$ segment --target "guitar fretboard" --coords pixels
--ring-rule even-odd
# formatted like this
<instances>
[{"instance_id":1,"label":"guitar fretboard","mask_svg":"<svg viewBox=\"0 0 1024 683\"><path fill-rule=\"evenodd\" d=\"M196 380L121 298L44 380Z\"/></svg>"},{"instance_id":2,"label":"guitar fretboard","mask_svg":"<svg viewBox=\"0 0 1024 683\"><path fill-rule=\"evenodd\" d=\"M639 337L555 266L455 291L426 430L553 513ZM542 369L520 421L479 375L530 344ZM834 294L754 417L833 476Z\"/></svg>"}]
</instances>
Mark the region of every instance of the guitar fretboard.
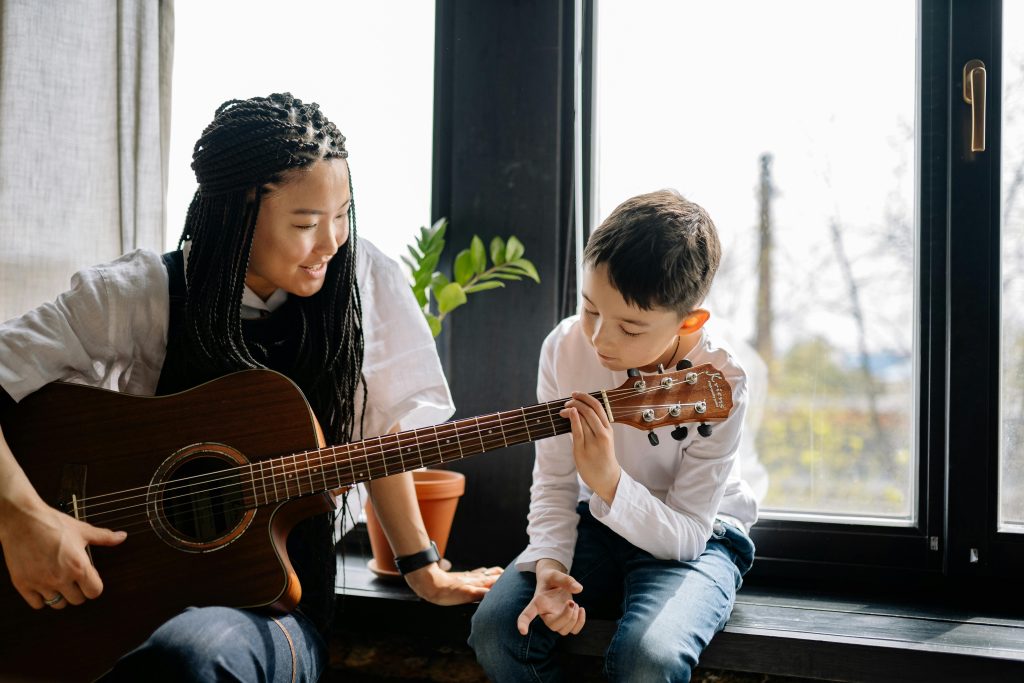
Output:
<instances>
[{"instance_id":1,"label":"guitar fretboard","mask_svg":"<svg viewBox=\"0 0 1024 683\"><path fill-rule=\"evenodd\" d=\"M348 444L323 448L250 463L242 472L244 494L254 507L337 489L419 468L442 464L489 451L571 432L570 421L558 415L564 404L563 400L444 423L428 427L384 435Z\"/></svg>"}]
</instances>

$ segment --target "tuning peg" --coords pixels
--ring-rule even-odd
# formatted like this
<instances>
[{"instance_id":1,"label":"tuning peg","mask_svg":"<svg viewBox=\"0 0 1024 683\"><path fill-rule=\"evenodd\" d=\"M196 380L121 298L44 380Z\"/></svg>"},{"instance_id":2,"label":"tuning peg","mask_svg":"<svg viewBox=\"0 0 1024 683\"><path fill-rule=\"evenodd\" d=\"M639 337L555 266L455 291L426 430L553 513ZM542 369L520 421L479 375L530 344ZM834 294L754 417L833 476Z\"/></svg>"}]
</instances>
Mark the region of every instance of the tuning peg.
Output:
<instances>
[{"instance_id":1,"label":"tuning peg","mask_svg":"<svg viewBox=\"0 0 1024 683\"><path fill-rule=\"evenodd\" d=\"M673 429L671 433L672 438L678 441L681 441L687 438L688 432L687 426L680 425Z\"/></svg>"},{"instance_id":2,"label":"tuning peg","mask_svg":"<svg viewBox=\"0 0 1024 683\"><path fill-rule=\"evenodd\" d=\"M659 440L656 434L652 430L648 434L648 439L652 446L659 446Z\"/></svg>"},{"instance_id":3,"label":"tuning peg","mask_svg":"<svg viewBox=\"0 0 1024 683\"><path fill-rule=\"evenodd\" d=\"M711 436L712 432L712 425L705 423L698 426L698 432L701 436L706 438Z\"/></svg>"},{"instance_id":4,"label":"tuning peg","mask_svg":"<svg viewBox=\"0 0 1024 683\"><path fill-rule=\"evenodd\" d=\"M693 366L692 362L684 358L677 363L676 368L677 371L689 368Z\"/></svg>"},{"instance_id":5,"label":"tuning peg","mask_svg":"<svg viewBox=\"0 0 1024 683\"><path fill-rule=\"evenodd\" d=\"M631 368L626 371L628 376L629 377L633 378L641 376L640 375L640 371L635 368Z\"/></svg>"}]
</instances>

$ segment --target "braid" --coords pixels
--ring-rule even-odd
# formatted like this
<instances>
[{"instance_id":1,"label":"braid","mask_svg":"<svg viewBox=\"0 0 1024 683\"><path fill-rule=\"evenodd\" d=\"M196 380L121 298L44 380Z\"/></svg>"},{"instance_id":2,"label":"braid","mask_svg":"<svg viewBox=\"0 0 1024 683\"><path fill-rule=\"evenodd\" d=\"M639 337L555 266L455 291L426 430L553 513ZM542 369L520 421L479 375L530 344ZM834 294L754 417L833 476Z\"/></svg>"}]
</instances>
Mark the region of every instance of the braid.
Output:
<instances>
[{"instance_id":1,"label":"braid","mask_svg":"<svg viewBox=\"0 0 1024 683\"><path fill-rule=\"evenodd\" d=\"M184 354L202 377L212 378L237 370L262 367L246 343L239 313L263 186L281 181L285 173L327 159L348 159L344 136L320 111L316 103L307 104L285 93L243 100L230 100L218 107L214 118L195 145L192 166L200 185L189 207L178 248L191 241L186 270L187 303L184 318ZM354 201L349 206L350 237L328 264L323 287L314 295L297 300L301 315L299 354L292 378L302 389L332 444L351 440L355 420L353 399L361 379L363 348L361 304L356 281L356 225Z\"/></svg>"}]
</instances>

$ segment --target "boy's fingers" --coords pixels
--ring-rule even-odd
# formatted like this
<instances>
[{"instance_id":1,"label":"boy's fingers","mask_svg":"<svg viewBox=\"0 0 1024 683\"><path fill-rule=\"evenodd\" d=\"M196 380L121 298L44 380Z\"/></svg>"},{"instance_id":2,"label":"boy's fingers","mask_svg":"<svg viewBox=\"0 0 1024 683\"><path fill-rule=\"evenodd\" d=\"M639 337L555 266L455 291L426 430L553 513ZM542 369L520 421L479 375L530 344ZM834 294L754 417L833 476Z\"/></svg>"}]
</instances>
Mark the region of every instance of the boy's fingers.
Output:
<instances>
[{"instance_id":1,"label":"boy's fingers","mask_svg":"<svg viewBox=\"0 0 1024 683\"><path fill-rule=\"evenodd\" d=\"M585 609L581 605L578 617L575 625L571 632L574 635L579 633L582 629L585 624L586 618L586 614Z\"/></svg>"},{"instance_id":2,"label":"boy's fingers","mask_svg":"<svg viewBox=\"0 0 1024 683\"><path fill-rule=\"evenodd\" d=\"M535 604L531 601L519 616L517 620L517 627L521 635L527 635L529 627L529 625L538 614Z\"/></svg>"},{"instance_id":3,"label":"boy's fingers","mask_svg":"<svg viewBox=\"0 0 1024 683\"><path fill-rule=\"evenodd\" d=\"M602 405L599 400L589 394L578 392L573 392L573 398L589 407L594 413L601 425L607 427L608 423L607 415Z\"/></svg>"},{"instance_id":4,"label":"boy's fingers","mask_svg":"<svg viewBox=\"0 0 1024 683\"><path fill-rule=\"evenodd\" d=\"M565 589L574 594L578 593L582 591L582 585L574 579L571 575L565 574L561 574L556 576L552 582L557 586Z\"/></svg>"}]
</instances>

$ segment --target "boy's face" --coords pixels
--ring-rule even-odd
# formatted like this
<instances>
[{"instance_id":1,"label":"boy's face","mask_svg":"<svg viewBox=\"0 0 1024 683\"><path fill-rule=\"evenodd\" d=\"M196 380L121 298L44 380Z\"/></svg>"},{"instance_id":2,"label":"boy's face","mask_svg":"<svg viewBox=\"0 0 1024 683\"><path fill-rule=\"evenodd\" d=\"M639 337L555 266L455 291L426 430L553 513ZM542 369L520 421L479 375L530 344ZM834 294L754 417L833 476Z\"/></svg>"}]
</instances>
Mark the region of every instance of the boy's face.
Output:
<instances>
[{"instance_id":1,"label":"boy's face","mask_svg":"<svg viewBox=\"0 0 1024 683\"><path fill-rule=\"evenodd\" d=\"M581 321L583 329L593 347L601 364L610 370L623 371L633 368L643 368L670 361L677 344L676 336L681 332L682 318L674 311L658 308L647 310L628 304L609 280L606 265L602 264L595 267L585 267L583 272Z\"/></svg>"}]
</instances>

